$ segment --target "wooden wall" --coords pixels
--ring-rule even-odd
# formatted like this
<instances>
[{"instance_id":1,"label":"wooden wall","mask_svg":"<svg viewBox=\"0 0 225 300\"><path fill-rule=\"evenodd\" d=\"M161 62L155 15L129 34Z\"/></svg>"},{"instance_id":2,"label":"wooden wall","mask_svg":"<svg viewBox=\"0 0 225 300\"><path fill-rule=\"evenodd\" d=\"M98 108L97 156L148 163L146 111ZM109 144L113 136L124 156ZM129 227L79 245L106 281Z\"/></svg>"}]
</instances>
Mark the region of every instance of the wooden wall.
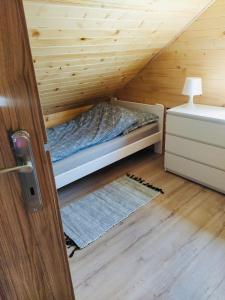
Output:
<instances>
[{"instance_id":1,"label":"wooden wall","mask_svg":"<svg viewBox=\"0 0 225 300\"><path fill-rule=\"evenodd\" d=\"M207 0L114 0L28 0L24 0L24 4L34 64L42 106L45 114L63 110L67 108L91 102L95 98L113 94L115 90L119 89L132 79L156 53L181 32L188 23L211 1Z\"/></svg>"},{"instance_id":2,"label":"wooden wall","mask_svg":"<svg viewBox=\"0 0 225 300\"><path fill-rule=\"evenodd\" d=\"M195 102L220 106L225 106L225 0L216 0L214 4L205 11L176 41L145 67L143 71L122 90L117 94L121 97L126 99L150 103L155 102L164 103L167 107L171 107L186 102L187 97L181 95L182 87L186 76L199 76L203 78L203 96L195 98Z\"/></svg>"}]
</instances>

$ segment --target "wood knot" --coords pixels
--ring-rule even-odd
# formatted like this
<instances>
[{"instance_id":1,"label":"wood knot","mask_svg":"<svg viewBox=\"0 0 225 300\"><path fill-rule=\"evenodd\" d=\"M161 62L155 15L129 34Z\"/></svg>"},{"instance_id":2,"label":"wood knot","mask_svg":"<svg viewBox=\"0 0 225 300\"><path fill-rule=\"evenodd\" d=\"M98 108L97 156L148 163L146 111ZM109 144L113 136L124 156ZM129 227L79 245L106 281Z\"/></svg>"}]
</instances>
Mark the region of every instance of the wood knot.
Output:
<instances>
[{"instance_id":1,"label":"wood knot","mask_svg":"<svg viewBox=\"0 0 225 300\"><path fill-rule=\"evenodd\" d=\"M32 30L32 37L39 37L40 36L40 32L36 30Z\"/></svg>"}]
</instances>

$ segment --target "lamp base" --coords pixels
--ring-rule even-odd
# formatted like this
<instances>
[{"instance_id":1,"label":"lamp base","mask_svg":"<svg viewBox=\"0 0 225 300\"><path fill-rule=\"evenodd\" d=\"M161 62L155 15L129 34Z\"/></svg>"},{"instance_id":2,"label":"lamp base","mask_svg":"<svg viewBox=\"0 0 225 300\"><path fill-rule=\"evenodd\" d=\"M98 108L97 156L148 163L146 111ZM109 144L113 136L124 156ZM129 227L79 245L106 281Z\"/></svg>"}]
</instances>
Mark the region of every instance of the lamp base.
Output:
<instances>
[{"instance_id":1,"label":"lamp base","mask_svg":"<svg viewBox=\"0 0 225 300\"><path fill-rule=\"evenodd\" d=\"M188 103L189 105L193 105L194 103L193 99L194 101L194 97L195 96L191 95L189 97Z\"/></svg>"}]
</instances>

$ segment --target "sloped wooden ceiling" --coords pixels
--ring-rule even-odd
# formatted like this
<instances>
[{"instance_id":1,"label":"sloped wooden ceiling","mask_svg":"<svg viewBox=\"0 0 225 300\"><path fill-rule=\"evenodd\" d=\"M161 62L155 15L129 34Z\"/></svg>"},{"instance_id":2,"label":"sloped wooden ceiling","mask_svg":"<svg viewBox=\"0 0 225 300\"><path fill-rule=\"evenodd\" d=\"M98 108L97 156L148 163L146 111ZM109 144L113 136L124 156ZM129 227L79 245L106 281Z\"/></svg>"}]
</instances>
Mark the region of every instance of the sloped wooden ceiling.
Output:
<instances>
[{"instance_id":1,"label":"sloped wooden ceiling","mask_svg":"<svg viewBox=\"0 0 225 300\"><path fill-rule=\"evenodd\" d=\"M126 84L147 64L149 60L172 40L206 7L213 1L206 0L95 0L47 0L25 0L24 4L34 64L42 107L45 114L63 110L90 102L99 97L111 95Z\"/></svg>"}]
</instances>

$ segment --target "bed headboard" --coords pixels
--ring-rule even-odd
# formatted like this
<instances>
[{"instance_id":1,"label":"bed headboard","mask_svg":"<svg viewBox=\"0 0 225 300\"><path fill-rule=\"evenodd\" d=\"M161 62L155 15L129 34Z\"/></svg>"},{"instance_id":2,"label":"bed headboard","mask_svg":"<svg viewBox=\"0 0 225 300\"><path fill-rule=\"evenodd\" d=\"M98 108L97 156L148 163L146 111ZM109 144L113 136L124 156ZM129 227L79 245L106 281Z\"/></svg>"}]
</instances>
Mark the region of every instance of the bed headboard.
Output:
<instances>
[{"instance_id":1,"label":"bed headboard","mask_svg":"<svg viewBox=\"0 0 225 300\"><path fill-rule=\"evenodd\" d=\"M80 107L79 107L67 110L60 112L49 114L44 116L45 126L46 128L50 128L71 120L83 112L84 112L90 109L93 105L88 105Z\"/></svg>"}]
</instances>

